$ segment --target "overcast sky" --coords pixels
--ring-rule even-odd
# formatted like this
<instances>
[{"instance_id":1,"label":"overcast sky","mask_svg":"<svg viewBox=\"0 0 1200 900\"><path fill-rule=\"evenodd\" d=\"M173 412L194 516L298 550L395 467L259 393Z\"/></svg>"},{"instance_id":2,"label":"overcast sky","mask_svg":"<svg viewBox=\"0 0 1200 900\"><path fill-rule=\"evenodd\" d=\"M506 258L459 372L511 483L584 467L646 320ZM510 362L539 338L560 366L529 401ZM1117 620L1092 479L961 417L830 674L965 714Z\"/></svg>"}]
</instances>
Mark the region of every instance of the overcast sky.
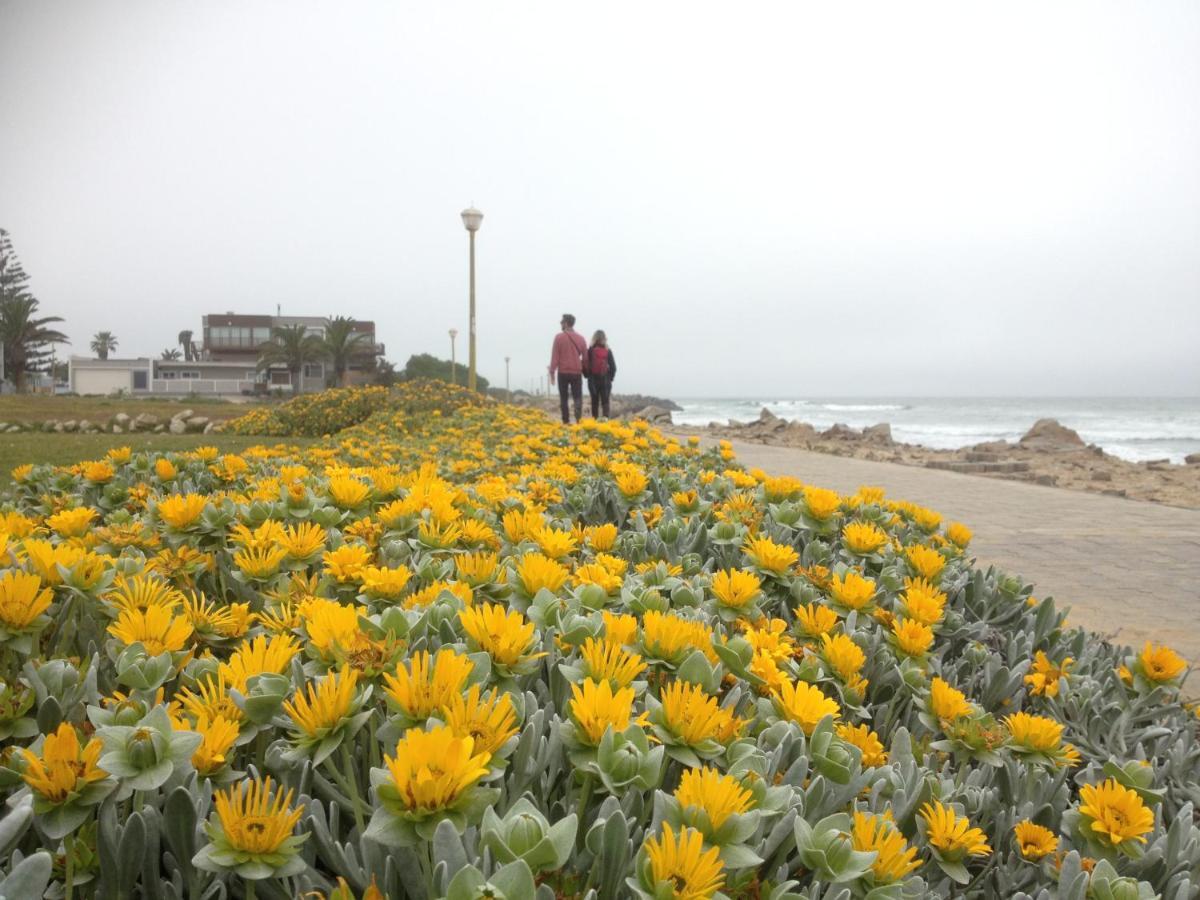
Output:
<instances>
[{"instance_id":1,"label":"overcast sky","mask_svg":"<svg viewBox=\"0 0 1200 900\"><path fill-rule=\"evenodd\" d=\"M678 395L1200 394L1200 3L1180 2L782 4L445 2L0 2L0 225L9 231L45 313L62 315L77 354L99 328L116 332L121 356L156 355L208 312L338 314L374 320L394 362L423 351L449 356L448 328L467 329L467 237L458 212L472 202L486 214L478 239L479 371L500 384L510 354L514 389L543 374L560 312L575 312L582 332L606 328L620 366L616 389Z\"/></svg>"}]
</instances>

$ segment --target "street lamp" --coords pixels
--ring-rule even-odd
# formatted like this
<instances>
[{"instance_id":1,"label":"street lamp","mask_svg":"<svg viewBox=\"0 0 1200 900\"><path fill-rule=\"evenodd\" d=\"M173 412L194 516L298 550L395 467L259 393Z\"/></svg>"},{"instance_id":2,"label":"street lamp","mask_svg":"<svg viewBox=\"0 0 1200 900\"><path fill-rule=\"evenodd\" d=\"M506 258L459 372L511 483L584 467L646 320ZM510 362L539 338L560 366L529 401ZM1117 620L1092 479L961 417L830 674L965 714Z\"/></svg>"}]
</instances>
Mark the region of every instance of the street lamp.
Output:
<instances>
[{"instance_id":1,"label":"street lamp","mask_svg":"<svg viewBox=\"0 0 1200 900\"><path fill-rule=\"evenodd\" d=\"M472 206L461 212L463 223L470 236L470 260L469 267L470 271L469 290L469 361L468 388L473 391L476 389L476 317L475 286L475 234L479 229L483 216L482 212Z\"/></svg>"},{"instance_id":2,"label":"street lamp","mask_svg":"<svg viewBox=\"0 0 1200 900\"><path fill-rule=\"evenodd\" d=\"M506 371L506 379L505 383L506 387L506 400L511 401L511 395L509 375L509 369L511 357L507 356L505 357Z\"/></svg>"},{"instance_id":3,"label":"street lamp","mask_svg":"<svg viewBox=\"0 0 1200 900\"><path fill-rule=\"evenodd\" d=\"M448 330L451 343L451 361L452 365L451 374L451 380L452 384L456 384L456 365L455 340L458 334L458 331L455 327Z\"/></svg>"}]
</instances>

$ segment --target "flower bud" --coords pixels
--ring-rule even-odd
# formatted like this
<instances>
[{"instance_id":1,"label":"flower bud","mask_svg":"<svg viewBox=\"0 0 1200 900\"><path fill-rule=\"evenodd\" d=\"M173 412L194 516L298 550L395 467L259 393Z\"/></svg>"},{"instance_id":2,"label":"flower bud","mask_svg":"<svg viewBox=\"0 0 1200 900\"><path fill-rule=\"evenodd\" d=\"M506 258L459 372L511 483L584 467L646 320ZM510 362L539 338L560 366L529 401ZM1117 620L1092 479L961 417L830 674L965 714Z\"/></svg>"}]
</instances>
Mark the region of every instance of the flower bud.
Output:
<instances>
[{"instance_id":1,"label":"flower bud","mask_svg":"<svg viewBox=\"0 0 1200 900\"><path fill-rule=\"evenodd\" d=\"M519 857L531 851L541 842L545 835L545 822L529 814L520 814L507 826L506 843L511 851Z\"/></svg>"},{"instance_id":2,"label":"flower bud","mask_svg":"<svg viewBox=\"0 0 1200 900\"><path fill-rule=\"evenodd\" d=\"M142 727L135 730L130 737L126 746L126 751L131 763L138 768L144 769L154 765L159 761L159 757L155 732L151 729Z\"/></svg>"}]
</instances>

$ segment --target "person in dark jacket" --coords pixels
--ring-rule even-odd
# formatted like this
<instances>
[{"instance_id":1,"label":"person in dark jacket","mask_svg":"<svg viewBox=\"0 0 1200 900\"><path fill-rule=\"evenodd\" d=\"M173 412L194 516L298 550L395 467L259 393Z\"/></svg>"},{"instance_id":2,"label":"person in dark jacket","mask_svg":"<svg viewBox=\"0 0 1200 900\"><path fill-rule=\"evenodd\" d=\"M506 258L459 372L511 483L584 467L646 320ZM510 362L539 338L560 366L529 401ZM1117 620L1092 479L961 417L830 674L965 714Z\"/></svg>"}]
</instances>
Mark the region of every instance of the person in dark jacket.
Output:
<instances>
[{"instance_id":1,"label":"person in dark jacket","mask_svg":"<svg viewBox=\"0 0 1200 900\"><path fill-rule=\"evenodd\" d=\"M610 415L611 386L617 370L614 356L607 343L605 332L598 329L594 334L591 345L588 349L584 361L593 418L598 418L602 409L603 417L607 419Z\"/></svg>"}]
</instances>

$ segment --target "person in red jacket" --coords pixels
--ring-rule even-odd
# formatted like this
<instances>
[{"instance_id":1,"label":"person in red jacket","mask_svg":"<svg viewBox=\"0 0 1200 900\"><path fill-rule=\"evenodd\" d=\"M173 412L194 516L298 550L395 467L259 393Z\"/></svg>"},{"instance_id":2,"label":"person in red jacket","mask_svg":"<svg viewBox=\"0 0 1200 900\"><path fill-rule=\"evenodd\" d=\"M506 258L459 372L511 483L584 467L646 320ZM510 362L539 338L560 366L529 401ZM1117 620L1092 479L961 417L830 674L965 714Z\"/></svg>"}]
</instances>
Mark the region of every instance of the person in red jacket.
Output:
<instances>
[{"instance_id":1,"label":"person in red jacket","mask_svg":"<svg viewBox=\"0 0 1200 900\"><path fill-rule=\"evenodd\" d=\"M568 392L573 402L576 422L582 418L582 392L583 358L588 349L586 339L574 331L575 317L570 314L564 314L560 322L561 330L554 340L549 368L550 382L554 383L556 373L560 399L562 422L569 425Z\"/></svg>"},{"instance_id":2,"label":"person in red jacket","mask_svg":"<svg viewBox=\"0 0 1200 900\"><path fill-rule=\"evenodd\" d=\"M602 409L604 419L610 418L610 402L612 382L616 373L615 357L608 345L604 330L597 330L594 334L584 362L584 371L587 377L592 417L597 418Z\"/></svg>"}]
</instances>

